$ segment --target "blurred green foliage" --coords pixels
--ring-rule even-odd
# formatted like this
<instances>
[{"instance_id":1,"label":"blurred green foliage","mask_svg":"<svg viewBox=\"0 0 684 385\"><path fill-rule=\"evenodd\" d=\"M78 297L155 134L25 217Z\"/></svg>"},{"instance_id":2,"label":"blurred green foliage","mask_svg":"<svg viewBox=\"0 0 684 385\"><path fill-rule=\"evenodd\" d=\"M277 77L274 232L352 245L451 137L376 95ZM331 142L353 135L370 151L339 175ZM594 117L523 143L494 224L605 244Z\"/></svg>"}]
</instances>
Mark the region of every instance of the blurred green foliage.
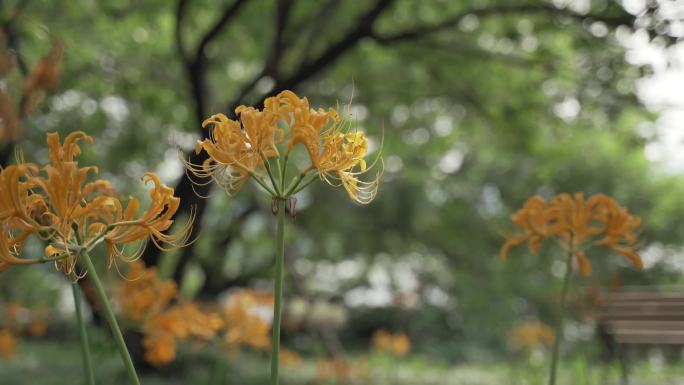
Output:
<instances>
[{"instance_id":1,"label":"blurred green foliage","mask_svg":"<svg viewBox=\"0 0 684 385\"><path fill-rule=\"evenodd\" d=\"M377 147L381 143L386 171L377 201L366 207L351 204L343 192L320 183L300 196L298 218L288 229L286 298L314 307L319 301L345 308L343 318L332 323L347 347L364 349L372 331L381 327L405 331L413 337L415 352L447 362L500 360L510 356L509 333L516 324L533 318L552 324L558 287L558 250L548 247L537 258L521 248L504 264L497 255L504 236L513 229L508 217L531 195L566 192L607 193L643 219L643 247L661 254L644 272L634 272L621 257L593 252L594 277L573 280L576 304L590 285L607 286L617 272L625 284L672 285L681 283L681 268L667 260L680 251L684 229L684 179L666 173L645 158L643 128L656 117L641 105L635 93L635 82L650 70L628 64L618 37L629 33L634 17L610 1L591 1L588 9L576 11L567 2L539 3L512 13L518 1L400 1L385 9L373 27L373 33L295 87L317 107L349 103L358 127L368 132ZM83 164L93 164L122 191L144 193L138 176L150 169L172 185L183 175L176 148L191 149L200 132L193 95L175 43L176 5L168 1L69 1L31 0L12 27L20 40L19 51L28 63L34 63L56 37L66 46L65 72L58 92L51 94L37 114L25 121L20 145L29 161L46 161L45 132L83 130L95 138L95 145L85 147ZM214 191L191 260L183 272L185 295L210 299L227 287L241 285L269 287L272 261L270 204L251 186L232 199ZM259 73L271 48L276 8L273 1L250 0L225 29L207 47L207 113L225 112L245 84ZM295 73L305 58L314 58L359 25L359 17L367 11L366 2L294 1L280 72ZM188 52L231 2L191 1L180 32ZM46 269L25 273L18 268L2 274L0 285L14 297L37 282L56 280ZM285 335L285 339L303 351L316 351L321 343L306 334L319 323L304 314ZM414 39L389 39L405 31L451 19L460 15L454 24ZM257 102L277 84L275 75L261 77L242 102ZM595 344L588 321L579 318L570 326L578 330L569 347ZM173 275L175 255L164 256L160 266L167 276ZM16 4L10 1L1 5L0 14L6 20Z\"/></svg>"},{"instance_id":2,"label":"blurred green foliage","mask_svg":"<svg viewBox=\"0 0 684 385\"><path fill-rule=\"evenodd\" d=\"M360 385L384 383L398 385L496 385L500 384L523 385L541 385L546 383L544 361L533 361L525 363L472 364L451 368L418 356L401 360L387 356L373 355L366 360L369 369L363 377L351 383ZM22 359L0 361L0 371L6 384L26 383L48 385L77 384L81 376L80 358L77 344L40 341L23 343L20 352ZM145 371L140 374L142 383L150 385L191 383L201 385L217 385L215 373L216 352L183 351L182 359L162 371L154 372ZM579 357L561 365L561 384L586 385L599 385L619 383L620 371L616 365L605 365ZM268 374L264 369L267 365L263 358L252 354L242 354L226 363L228 374L223 380L228 384L262 384L268 382ZM114 348L106 345L107 336L95 334L96 357L98 364L96 383L106 385L120 384L126 382L126 375L120 366L118 355ZM634 365L631 369L633 373L632 381L637 384L671 383L684 376L681 365L661 366L657 363L642 362ZM318 379L315 360L306 360L300 366L284 368L282 381L284 385L305 384L326 385L346 382L322 381ZM26 378L31 372L30 383Z\"/></svg>"}]
</instances>

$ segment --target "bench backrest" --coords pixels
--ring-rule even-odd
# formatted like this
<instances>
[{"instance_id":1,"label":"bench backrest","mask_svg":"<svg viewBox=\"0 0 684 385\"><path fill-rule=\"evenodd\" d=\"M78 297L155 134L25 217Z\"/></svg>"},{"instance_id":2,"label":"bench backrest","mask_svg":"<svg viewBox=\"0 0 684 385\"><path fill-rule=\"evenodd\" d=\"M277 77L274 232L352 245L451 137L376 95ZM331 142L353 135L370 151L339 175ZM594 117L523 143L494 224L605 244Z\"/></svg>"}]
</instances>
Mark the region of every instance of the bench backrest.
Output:
<instances>
[{"instance_id":1,"label":"bench backrest","mask_svg":"<svg viewBox=\"0 0 684 385\"><path fill-rule=\"evenodd\" d=\"M598 319L609 334L613 335L618 343L633 344L684 344L684 292L673 291L633 290L624 289L617 291L605 292L598 313Z\"/></svg>"}]
</instances>

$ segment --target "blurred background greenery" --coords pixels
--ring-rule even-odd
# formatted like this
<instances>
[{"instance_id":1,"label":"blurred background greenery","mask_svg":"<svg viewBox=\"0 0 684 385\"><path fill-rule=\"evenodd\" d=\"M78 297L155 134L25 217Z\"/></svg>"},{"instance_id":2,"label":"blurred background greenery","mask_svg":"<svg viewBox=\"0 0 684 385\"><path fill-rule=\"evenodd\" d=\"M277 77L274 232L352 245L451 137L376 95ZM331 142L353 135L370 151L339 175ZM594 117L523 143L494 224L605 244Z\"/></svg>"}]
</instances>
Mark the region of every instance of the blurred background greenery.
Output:
<instances>
[{"instance_id":1,"label":"blurred background greenery","mask_svg":"<svg viewBox=\"0 0 684 385\"><path fill-rule=\"evenodd\" d=\"M283 89L293 89L317 107L349 103L357 126L368 133L377 152L381 142L385 171L378 198L368 207L351 204L344 192L320 183L298 196L298 217L287 229L284 344L305 359L300 369L284 370L287 383L315 383L315 359L344 353L379 371L370 383L511 383L539 383L530 373L545 373L546 348L522 349L510 337L520 324L552 324L563 267L557 248L544 248L538 258L521 248L504 264L497 255L505 235L511 231L510 215L531 195L565 192L607 193L642 218L644 272L635 271L623 258L593 250L594 276L574 279L563 374L593 384L617 381L618 371L595 332L591 309L593 289L621 285L675 286L681 284L684 225L684 184L677 163L659 150L673 138L659 126L659 112L640 91L642 85L681 62L684 10L681 2L661 0L447 1L234 0L216 1L109 0L99 1L8 0L0 2L0 22L6 47L17 62L0 87L20 107L21 81L55 44L63 48L63 70L58 83L31 111L20 111L20 136L3 138L1 158L7 160L18 147L29 161L46 161L45 132L85 130L96 142L84 148L83 164L94 164L120 191L146 195L138 177L152 169L183 198L183 217L191 205L198 205L197 242L178 252L163 255L150 246L142 259L179 284L184 297L210 303L236 288L270 289L273 264L271 203L251 185L233 198L204 189L211 199L197 198L184 175L176 147L189 153L203 133L200 121L214 113L231 114L238 104L257 104ZM76 383L80 372L68 282L48 268L12 269L0 276L1 301L49 309L51 323L43 339L22 341L16 356L0 361L0 383ZM212 382L212 349L188 349L172 364L160 369L146 368L146 383L196 383L195 378ZM646 382L684 377L676 368L682 355L651 348L634 353L634 375ZM264 383L268 357L248 352L230 362L227 383ZM402 358L369 351L372 333L383 328L411 338L411 354ZM123 383L123 374L101 331L94 326L96 350L102 357L102 383ZM45 380L27 376L39 369L47 374ZM121 280L112 270L111 282ZM37 244L28 252L41 253ZM651 92L663 95L668 87Z\"/></svg>"}]
</instances>

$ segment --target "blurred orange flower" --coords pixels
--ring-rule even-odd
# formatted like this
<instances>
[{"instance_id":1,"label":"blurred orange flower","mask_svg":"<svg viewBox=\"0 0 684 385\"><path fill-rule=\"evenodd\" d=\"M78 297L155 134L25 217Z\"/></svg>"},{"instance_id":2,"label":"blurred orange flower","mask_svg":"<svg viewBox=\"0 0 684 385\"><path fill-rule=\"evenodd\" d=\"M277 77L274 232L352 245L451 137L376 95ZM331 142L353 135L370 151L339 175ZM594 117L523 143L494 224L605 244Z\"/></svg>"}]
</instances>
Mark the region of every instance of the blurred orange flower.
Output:
<instances>
[{"instance_id":1,"label":"blurred orange flower","mask_svg":"<svg viewBox=\"0 0 684 385\"><path fill-rule=\"evenodd\" d=\"M380 351L387 352L402 357L407 355L411 349L411 340L405 333L399 333L393 334L383 328L375 332L372 337L372 343L374 348Z\"/></svg>"},{"instance_id":2,"label":"blurred orange flower","mask_svg":"<svg viewBox=\"0 0 684 385\"><path fill-rule=\"evenodd\" d=\"M39 337L44 336L47 330L48 325L44 319L36 318L32 318L26 326L25 329L28 334L34 337Z\"/></svg>"},{"instance_id":3,"label":"blurred orange flower","mask_svg":"<svg viewBox=\"0 0 684 385\"><path fill-rule=\"evenodd\" d=\"M300 365L302 361L301 356L295 352L285 348L281 348L279 357L281 364L288 366L295 367Z\"/></svg>"},{"instance_id":4,"label":"blurred orange flower","mask_svg":"<svg viewBox=\"0 0 684 385\"><path fill-rule=\"evenodd\" d=\"M207 341L212 339L223 326L223 322L218 314L210 312L202 312L196 303L182 303L172 306L167 310L151 316L144 326L145 337L143 343L146 350L145 356L147 361L154 365L161 365L175 360L176 343L180 340L191 338Z\"/></svg>"},{"instance_id":5,"label":"blurred orange flower","mask_svg":"<svg viewBox=\"0 0 684 385\"><path fill-rule=\"evenodd\" d=\"M23 82L22 90L24 97L23 109L22 114L27 115L33 113L44 98L46 90L56 89L63 72L63 66L64 46L62 42L58 40L54 40L49 50L34 66Z\"/></svg>"},{"instance_id":6,"label":"blurred orange flower","mask_svg":"<svg viewBox=\"0 0 684 385\"><path fill-rule=\"evenodd\" d=\"M4 358L10 358L14 356L16 351L16 341L13 332L8 328L2 328L0 331L0 356Z\"/></svg>"},{"instance_id":7,"label":"blurred orange flower","mask_svg":"<svg viewBox=\"0 0 684 385\"><path fill-rule=\"evenodd\" d=\"M336 379L343 382L347 382L351 380L352 376L352 368L342 357L334 357L330 359L318 359L316 363L316 368L317 376L320 381L325 381L333 379Z\"/></svg>"},{"instance_id":8,"label":"blurred orange flower","mask_svg":"<svg viewBox=\"0 0 684 385\"><path fill-rule=\"evenodd\" d=\"M572 250L577 261L581 274L586 276L591 274L591 264L585 253L585 249L592 245L605 246L629 259L635 266L641 269L643 265L640 257L634 250L637 239L636 232L640 224L640 219L630 214L627 209L620 206L609 196L602 194L595 195L585 200L583 193L578 193L573 196L566 194L559 194L548 201L538 196L531 197L521 209L512 215L513 222L523 230L523 234L509 237L500 250L501 257L505 259L513 247L526 243L533 254L538 254L541 241L556 237L563 246Z\"/></svg>"},{"instance_id":9,"label":"blurred orange flower","mask_svg":"<svg viewBox=\"0 0 684 385\"><path fill-rule=\"evenodd\" d=\"M528 323L524 323L518 326L512 331L511 340L515 345L525 348L532 348L543 345L549 346L552 345L555 340L555 331L550 327L541 323L529 322Z\"/></svg>"},{"instance_id":10,"label":"blurred orange flower","mask_svg":"<svg viewBox=\"0 0 684 385\"><path fill-rule=\"evenodd\" d=\"M20 90L13 90L11 86L12 82L5 82L7 87L0 91L0 142L6 141L15 142L21 138L21 118L33 113L44 98L46 90L55 89L62 75L63 67L62 63L64 50L63 44L59 40L54 40L47 54L42 57L33 67L23 80ZM14 52L8 48L5 34L0 31L0 78L7 77L15 66L17 61Z\"/></svg>"},{"instance_id":11,"label":"blurred orange flower","mask_svg":"<svg viewBox=\"0 0 684 385\"><path fill-rule=\"evenodd\" d=\"M146 361L152 365L159 366L172 362L176 357L176 339L172 333L164 332L154 332L145 335L142 342L143 347L145 350L144 356Z\"/></svg>"},{"instance_id":12,"label":"blurred orange flower","mask_svg":"<svg viewBox=\"0 0 684 385\"><path fill-rule=\"evenodd\" d=\"M233 354L237 353L242 345L258 349L267 349L271 347L271 338L270 334L271 326L270 320L265 319L259 312L259 309L267 311L272 308L274 300L272 293L268 292L258 292L253 290L245 289L231 295L228 302L223 309L223 317L225 321L225 333L223 339L227 346L229 351Z\"/></svg>"},{"instance_id":13,"label":"blurred orange flower","mask_svg":"<svg viewBox=\"0 0 684 385\"><path fill-rule=\"evenodd\" d=\"M261 315L273 306L273 295L269 292L261 292L249 289L243 289L231 295L228 302L222 306L220 311L215 311L210 307L201 307L196 303L179 298L177 289L174 281L161 279L156 269L146 268L142 262L135 261L128 266L126 276L117 291L117 301L122 312L129 321L145 335L143 344L146 360L153 365L167 364L175 359L176 344L185 341L205 343L218 337L232 355L237 354L242 346L247 346L258 349L268 349L271 344L270 334L271 322ZM292 364L297 363L297 355L294 353L284 358Z\"/></svg>"},{"instance_id":14,"label":"blurred orange flower","mask_svg":"<svg viewBox=\"0 0 684 385\"><path fill-rule=\"evenodd\" d=\"M137 322L141 321L150 314L154 314L158 313L163 309L174 299L177 294L177 287L174 281L161 279L156 268L146 268L141 261L134 261L130 265L127 271L125 279L117 291L117 299L124 315L132 321Z\"/></svg>"}]
</instances>

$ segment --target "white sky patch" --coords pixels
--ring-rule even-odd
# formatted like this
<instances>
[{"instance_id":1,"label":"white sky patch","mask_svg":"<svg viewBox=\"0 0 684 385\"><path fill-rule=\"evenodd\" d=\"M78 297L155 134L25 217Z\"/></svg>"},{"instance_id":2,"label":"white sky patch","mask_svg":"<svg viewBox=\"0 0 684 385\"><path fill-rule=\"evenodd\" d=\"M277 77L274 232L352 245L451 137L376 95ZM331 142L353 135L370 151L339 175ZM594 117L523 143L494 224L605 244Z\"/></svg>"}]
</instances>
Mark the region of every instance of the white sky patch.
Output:
<instances>
[{"instance_id":1,"label":"white sky patch","mask_svg":"<svg viewBox=\"0 0 684 385\"><path fill-rule=\"evenodd\" d=\"M456 173L461 167L463 163L465 155L463 151L457 148L455 148L448 151L440 160L438 164L439 170L446 174Z\"/></svg>"},{"instance_id":2,"label":"white sky patch","mask_svg":"<svg viewBox=\"0 0 684 385\"><path fill-rule=\"evenodd\" d=\"M428 130L422 127L420 127L412 131L405 131L403 134L403 139L405 143L412 145L422 145L427 143L430 138L430 134Z\"/></svg>"},{"instance_id":3,"label":"white sky patch","mask_svg":"<svg viewBox=\"0 0 684 385\"><path fill-rule=\"evenodd\" d=\"M172 130L168 137L170 144L174 147L179 147L185 150L194 149L195 145L200 138L198 134L194 132L191 133L178 130Z\"/></svg>"},{"instance_id":4,"label":"white sky patch","mask_svg":"<svg viewBox=\"0 0 684 385\"><path fill-rule=\"evenodd\" d=\"M436 134L441 137L445 137L450 135L453 132L454 122L452 117L448 115L441 115L437 117L433 126L433 129Z\"/></svg>"},{"instance_id":5,"label":"white sky patch","mask_svg":"<svg viewBox=\"0 0 684 385\"><path fill-rule=\"evenodd\" d=\"M648 269L660 264L667 268L669 270L676 272L680 272L684 271L684 249L675 247L668 247L660 243L656 242L647 246L640 254L644 264L644 268Z\"/></svg>"},{"instance_id":6,"label":"white sky patch","mask_svg":"<svg viewBox=\"0 0 684 385\"><path fill-rule=\"evenodd\" d=\"M570 122L576 119L579 114L581 110L581 106L579 102L576 98L572 97L567 97L561 102L555 104L553 108L554 114L566 122Z\"/></svg>"},{"instance_id":7,"label":"white sky patch","mask_svg":"<svg viewBox=\"0 0 684 385\"><path fill-rule=\"evenodd\" d=\"M100 103L100 106L110 119L118 122L122 122L128 117L130 112L127 106L126 101L124 98L117 96L110 95L103 98Z\"/></svg>"},{"instance_id":8,"label":"white sky patch","mask_svg":"<svg viewBox=\"0 0 684 385\"><path fill-rule=\"evenodd\" d=\"M368 307L386 307L393 303L393 295L389 287L357 287L347 292L344 297L346 304L351 307L367 306Z\"/></svg>"},{"instance_id":9,"label":"white sky patch","mask_svg":"<svg viewBox=\"0 0 684 385\"><path fill-rule=\"evenodd\" d=\"M398 173L402 170L404 165L402 160L399 156L395 155L391 155L386 158L384 162L385 166L385 171L386 171L390 173Z\"/></svg>"},{"instance_id":10,"label":"white sky patch","mask_svg":"<svg viewBox=\"0 0 684 385\"><path fill-rule=\"evenodd\" d=\"M368 115L368 109L365 105L357 104L356 104L351 107L351 111L350 112L352 116L353 119L357 121L365 121Z\"/></svg>"},{"instance_id":11,"label":"white sky patch","mask_svg":"<svg viewBox=\"0 0 684 385\"><path fill-rule=\"evenodd\" d=\"M162 162L157 168L156 173L159 177L162 182L166 184L173 184L183 173L183 166L179 158L178 152L174 147L165 151L164 158Z\"/></svg>"},{"instance_id":12,"label":"white sky patch","mask_svg":"<svg viewBox=\"0 0 684 385\"><path fill-rule=\"evenodd\" d=\"M627 49L626 59L629 63L640 66L647 65L652 68L653 74L639 80L636 85L638 96L648 109L660 114L653 128L655 134L654 139L645 146L645 156L659 168L668 173L678 173L684 171L684 43L678 43L666 48L661 44L650 40L647 32L643 29L630 33L624 29L619 29L616 34L618 39ZM659 12L665 16L684 13L684 6L672 6L660 8ZM643 9L643 1L637 0L624 1L625 7L631 12L636 13ZM678 28L676 22L674 28Z\"/></svg>"}]
</instances>

